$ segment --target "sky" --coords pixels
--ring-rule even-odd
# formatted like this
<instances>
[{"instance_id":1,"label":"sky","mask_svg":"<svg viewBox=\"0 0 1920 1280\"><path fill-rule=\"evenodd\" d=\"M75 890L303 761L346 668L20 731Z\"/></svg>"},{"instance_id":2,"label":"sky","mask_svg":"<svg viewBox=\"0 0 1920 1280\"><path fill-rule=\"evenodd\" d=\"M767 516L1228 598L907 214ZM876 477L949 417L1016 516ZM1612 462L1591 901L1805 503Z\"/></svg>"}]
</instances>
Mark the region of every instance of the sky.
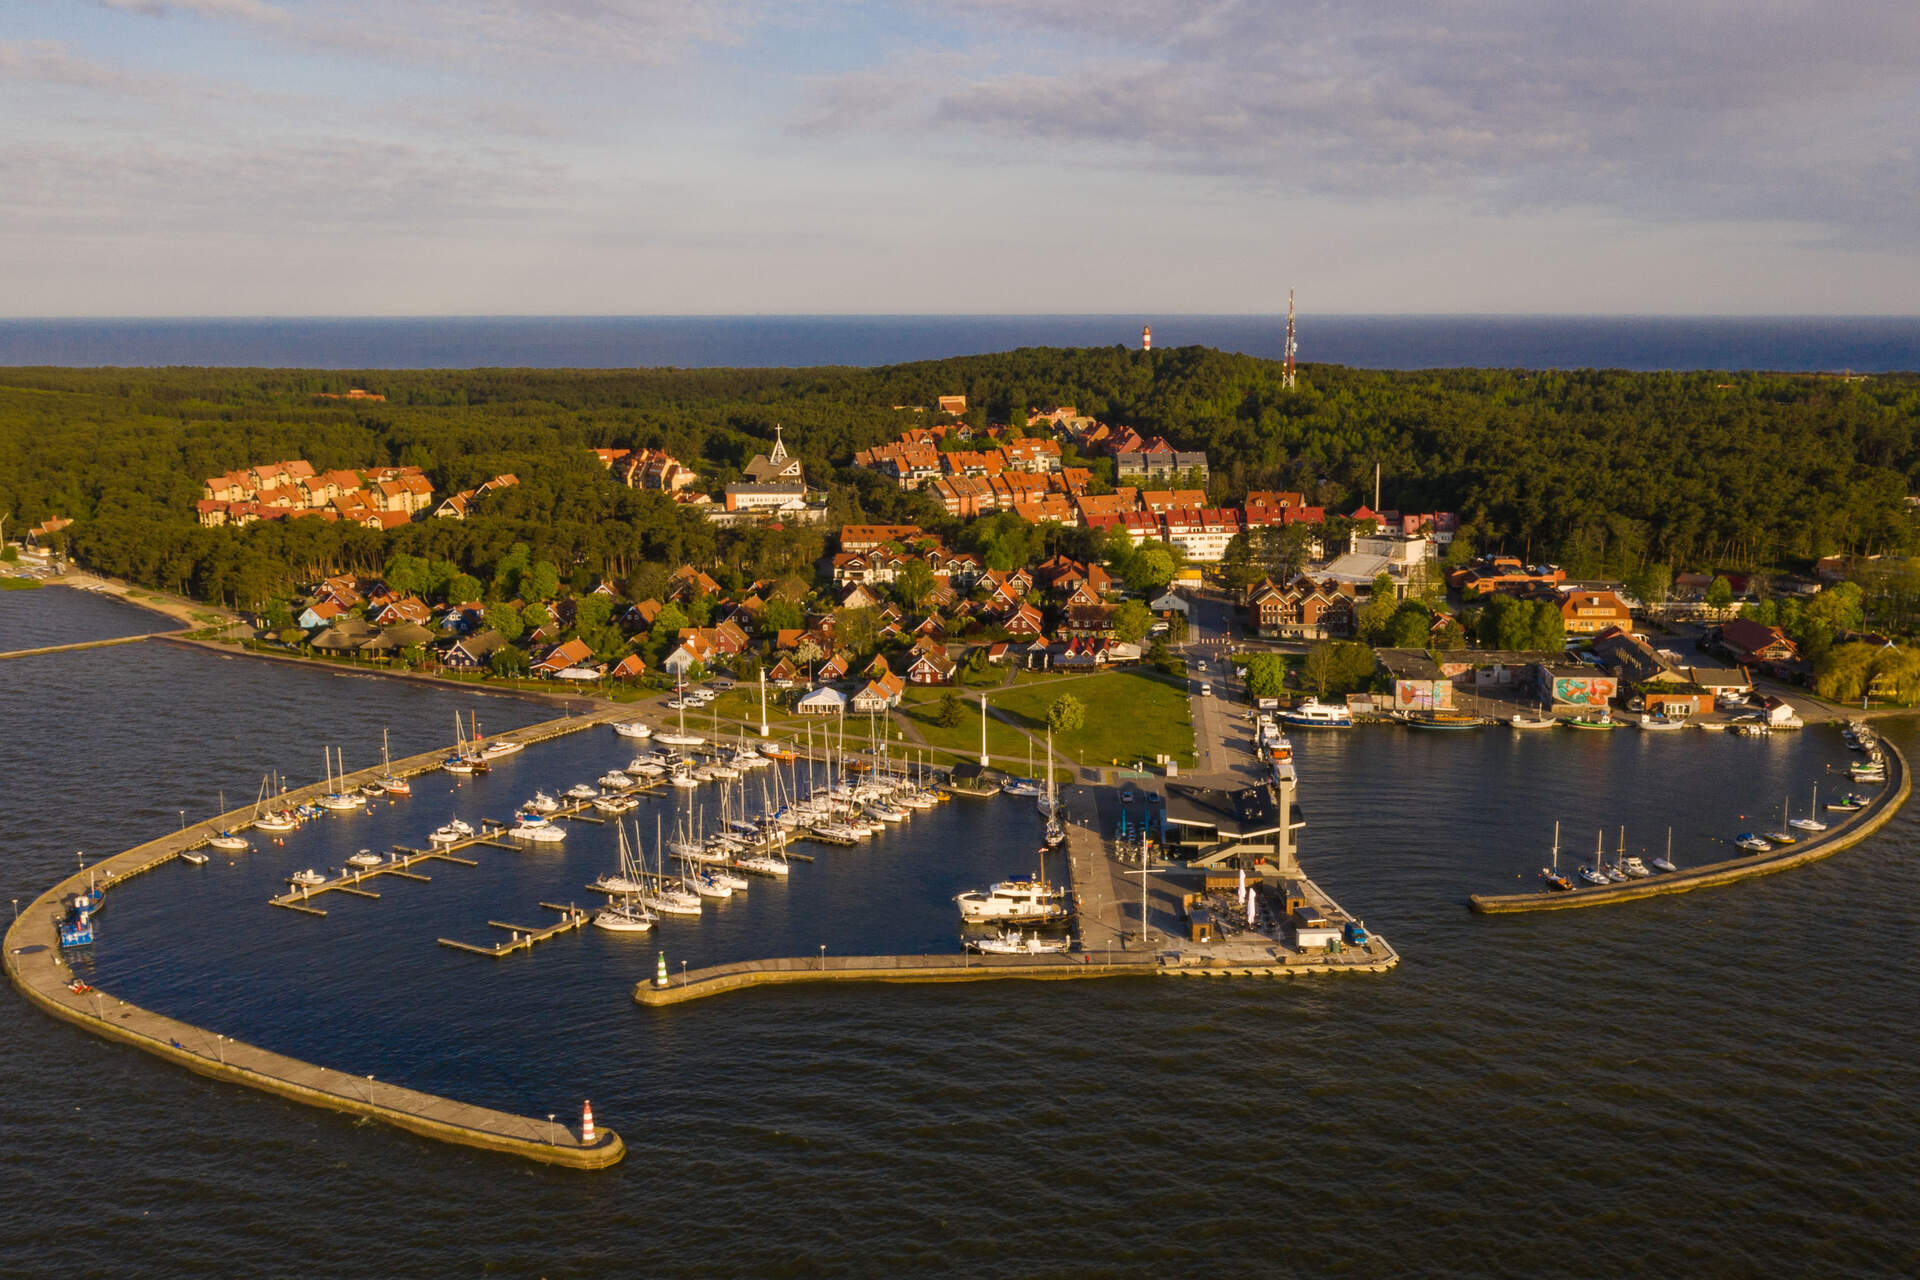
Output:
<instances>
[{"instance_id":1,"label":"sky","mask_svg":"<svg viewBox=\"0 0 1920 1280\"><path fill-rule=\"evenodd\" d=\"M875 0L0 0L0 316L1119 313L1259 314L1283 311L1289 286L1319 313L1911 314L1919 310L1920 5L1910 0L1423 0Z\"/></svg>"}]
</instances>

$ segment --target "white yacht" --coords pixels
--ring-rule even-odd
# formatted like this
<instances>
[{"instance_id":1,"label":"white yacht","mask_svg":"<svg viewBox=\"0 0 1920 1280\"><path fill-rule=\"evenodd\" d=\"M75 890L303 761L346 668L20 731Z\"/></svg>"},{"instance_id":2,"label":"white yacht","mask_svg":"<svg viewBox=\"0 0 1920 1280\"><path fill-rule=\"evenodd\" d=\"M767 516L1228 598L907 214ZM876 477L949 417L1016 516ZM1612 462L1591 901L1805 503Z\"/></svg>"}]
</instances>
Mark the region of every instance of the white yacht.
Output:
<instances>
[{"instance_id":1,"label":"white yacht","mask_svg":"<svg viewBox=\"0 0 1920 1280\"><path fill-rule=\"evenodd\" d=\"M502 739L497 739L484 745L479 755L484 759L490 760L518 753L524 749L524 744L520 742Z\"/></svg>"},{"instance_id":2,"label":"white yacht","mask_svg":"<svg viewBox=\"0 0 1920 1280\"><path fill-rule=\"evenodd\" d=\"M373 853L367 849L363 849L345 859L349 865L361 869L367 869L380 866L386 860L381 856Z\"/></svg>"},{"instance_id":3,"label":"white yacht","mask_svg":"<svg viewBox=\"0 0 1920 1280\"><path fill-rule=\"evenodd\" d=\"M568 799L587 801L597 798L600 793L591 784L581 783L573 786L563 793Z\"/></svg>"},{"instance_id":4,"label":"white yacht","mask_svg":"<svg viewBox=\"0 0 1920 1280\"><path fill-rule=\"evenodd\" d=\"M1063 920L1070 914L1064 891L1054 888L1043 879L1022 877L996 883L986 891L973 891L956 896L963 920L971 922L1035 923Z\"/></svg>"},{"instance_id":5,"label":"white yacht","mask_svg":"<svg viewBox=\"0 0 1920 1280\"><path fill-rule=\"evenodd\" d=\"M670 786L681 789L696 789L701 781L692 770L682 766L673 770L669 777Z\"/></svg>"},{"instance_id":6,"label":"white yacht","mask_svg":"<svg viewBox=\"0 0 1920 1280\"><path fill-rule=\"evenodd\" d=\"M206 840L208 846L221 851L234 852L246 851L250 846L247 839L229 830L224 830Z\"/></svg>"},{"instance_id":7,"label":"white yacht","mask_svg":"<svg viewBox=\"0 0 1920 1280\"><path fill-rule=\"evenodd\" d=\"M541 820L537 824L528 822L524 814L521 823L505 832L512 839L533 843L557 843L566 840L566 831L564 827Z\"/></svg>"},{"instance_id":8,"label":"white yacht","mask_svg":"<svg viewBox=\"0 0 1920 1280\"><path fill-rule=\"evenodd\" d=\"M305 888L319 887L327 882L327 877L314 869L311 868L292 873L288 878L289 882L296 887Z\"/></svg>"},{"instance_id":9,"label":"white yacht","mask_svg":"<svg viewBox=\"0 0 1920 1280\"><path fill-rule=\"evenodd\" d=\"M1347 707L1334 704L1324 704L1313 698L1308 698L1296 707L1279 712L1277 717L1281 723L1306 728L1352 728L1354 721Z\"/></svg>"},{"instance_id":10,"label":"white yacht","mask_svg":"<svg viewBox=\"0 0 1920 1280\"><path fill-rule=\"evenodd\" d=\"M524 804L523 808L528 811L538 813L553 813L560 807L559 802L556 798L542 791L536 791L533 797Z\"/></svg>"},{"instance_id":11,"label":"white yacht","mask_svg":"<svg viewBox=\"0 0 1920 1280\"><path fill-rule=\"evenodd\" d=\"M631 776L644 777L650 779L656 779L666 776L667 768L659 762L642 757L637 757L628 763L625 771Z\"/></svg>"},{"instance_id":12,"label":"white yacht","mask_svg":"<svg viewBox=\"0 0 1920 1280\"><path fill-rule=\"evenodd\" d=\"M622 796L602 796L591 801L594 809L602 813L615 816L629 812L638 807L638 801L632 797Z\"/></svg>"},{"instance_id":13,"label":"white yacht","mask_svg":"<svg viewBox=\"0 0 1920 1280\"><path fill-rule=\"evenodd\" d=\"M634 785L634 779L626 773L618 769L613 769L602 775L597 781L601 788L611 790L619 790L629 788Z\"/></svg>"},{"instance_id":14,"label":"white yacht","mask_svg":"<svg viewBox=\"0 0 1920 1280\"><path fill-rule=\"evenodd\" d=\"M636 739L646 739L652 736L652 731L649 726L639 721L617 722L612 725L613 731L621 737Z\"/></svg>"}]
</instances>

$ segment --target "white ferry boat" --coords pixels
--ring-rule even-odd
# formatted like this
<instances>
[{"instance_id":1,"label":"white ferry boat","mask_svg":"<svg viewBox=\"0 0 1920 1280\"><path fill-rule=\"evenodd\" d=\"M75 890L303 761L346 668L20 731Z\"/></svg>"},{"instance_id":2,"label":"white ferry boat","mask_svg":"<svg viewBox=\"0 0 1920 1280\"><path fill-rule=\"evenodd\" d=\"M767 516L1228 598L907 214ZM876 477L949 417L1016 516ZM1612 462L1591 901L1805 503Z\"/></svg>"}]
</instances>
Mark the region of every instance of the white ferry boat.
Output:
<instances>
[{"instance_id":1,"label":"white ferry boat","mask_svg":"<svg viewBox=\"0 0 1920 1280\"><path fill-rule=\"evenodd\" d=\"M1351 713L1345 706L1321 703L1315 699L1309 698L1296 707L1278 712L1278 719L1284 724L1306 728L1351 728L1354 722Z\"/></svg>"}]
</instances>

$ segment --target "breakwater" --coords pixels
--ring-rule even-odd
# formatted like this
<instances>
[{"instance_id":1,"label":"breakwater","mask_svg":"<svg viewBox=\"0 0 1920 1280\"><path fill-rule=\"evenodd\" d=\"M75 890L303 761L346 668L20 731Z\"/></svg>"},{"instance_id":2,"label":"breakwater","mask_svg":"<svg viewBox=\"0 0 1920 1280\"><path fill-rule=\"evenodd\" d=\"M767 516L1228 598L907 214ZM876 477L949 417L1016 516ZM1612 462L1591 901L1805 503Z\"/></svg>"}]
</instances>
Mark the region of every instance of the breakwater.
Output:
<instances>
[{"instance_id":1,"label":"breakwater","mask_svg":"<svg viewBox=\"0 0 1920 1280\"><path fill-rule=\"evenodd\" d=\"M254 810L248 805L127 850L65 877L23 909L6 932L4 962L7 976L28 1000L47 1013L107 1039L128 1044L200 1074L250 1087L306 1104L363 1116L424 1136L570 1168L597 1169L617 1163L625 1154L624 1144L616 1132L601 1127L590 1143L566 1125L477 1106L299 1060L151 1011L76 981L58 946L57 922L75 896L93 887L110 896L114 886L172 861L222 829L246 822ZM604 707L591 714L543 722L495 736L529 745L600 724L621 714ZM447 752L441 748L393 762L392 772L404 778L436 769ZM276 797L276 804L298 804L324 794L327 784L316 784ZM371 768L348 774L334 785L355 788L373 780L384 768Z\"/></svg>"},{"instance_id":2,"label":"breakwater","mask_svg":"<svg viewBox=\"0 0 1920 1280\"><path fill-rule=\"evenodd\" d=\"M1889 756L1891 772L1880 794L1866 807L1818 836L1763 853L1715 862L1651 878L1603 887L1581 888L1568 892L1541 892L1495 895L1474 894L1468 899L1471 910L1484 914L1504 914L1601 906L1724 885L1801 866L1836 854L1861 842L1884 826L1910 798L1911 780L1905 755L1891 742L1881 741Z\"/></svg>"}]
</instances>

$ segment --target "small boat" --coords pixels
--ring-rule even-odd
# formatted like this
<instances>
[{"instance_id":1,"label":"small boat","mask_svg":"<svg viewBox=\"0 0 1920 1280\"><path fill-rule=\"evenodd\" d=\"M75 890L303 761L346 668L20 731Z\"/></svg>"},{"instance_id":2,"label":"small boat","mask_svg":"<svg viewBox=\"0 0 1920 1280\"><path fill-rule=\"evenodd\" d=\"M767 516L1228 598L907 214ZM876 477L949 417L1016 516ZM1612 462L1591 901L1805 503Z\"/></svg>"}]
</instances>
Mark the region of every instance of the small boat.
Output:
<instances>
[{"instance_id":1,"label":"small boat","mask_svg":"<svg viewBox=\"0 0 1920 1280\"><path fill-rule=\"evenodd\" d=\"M1772 845L1781 846L1792 845L1798 843L1798 837L1787 831L1780 830L1763 833L1763 838Z\"/></svg>"},{"instance_id":2,"label":"small boat","mask_svg":"<svg viewBox=\"0 0 1920 1280\"><path fill-rule=\"evenodd\" d=\"M1610 731L1619 728L1619 722L1613 720L1609 712L1603 708L1598 711L1566 719L1563 723L1569 728L1579 730Z\"/></svg>"},{"instance_id":3,"label":"small boat","mask_svg":"<svg viewBox=\"0 0 1920 1280\"><path fill-rule=\"evenodd\" d=\"M625 789L634 786L634 779L624 772L616 769L603 774L597 781L601 788L613 790Z\"/></svg>"},{"instance_id":4,"label":"small boat","mask_svg":"<svg viewBox=\"0 0 1920 1280\"><path fill-rule=\"evenodd\" d=\"M610 815L619 815L629 812L638 807L638 801L632 797L620 796L603 796L592 800L592 806L596 811Z\"/></svg>"},{"instance_id":5,"label":"small boat","mask_svg":"<svg viewBox=\"0 0 1920 1280\"><path fill-rule=\"evenodd\" d=\"M193 850L186 850L177 855L184 861L197 866L204 866L210 861L206 854Z\"/></svg>"},{"instance_id":6,"label":"small boat","mask_svg":"<svg viewBox=\"0 0 1920 1280\"><path fill-rule=\"evenodd\" d=\"M1813 789L1812 802L1808 817L1790 820L1788 825L1799 830L1816 833L1827 829L1827 824L1818 820L1811 815L1819 811L1818 796L1818 788L1817 783Z\"/></svg>"},{"instance_id":7,"label":"small boat","mask_svg":"<svg viewBox=\"0 0 1920 1280\"><path fill-rule=\"evenodd\" d=\"M546 814L557 811L560 806L559 801L554 797L543 791L536 791L533 797L522 805L524 811Z\"/></svg>"},{"instance_id":8,"label":"small boat","mask_svg":"<svg viewBox=\"0 0 1920 1280\"><path fill-rule=\"evenodd\" d=\"M497 739L484 745L480 752L481 760L492 760L518 753L524 749L524 744L517 741L502 739Z\"/></svg>"},{"instance_id":9,"label":"small boat","mask_svg":"<svg viewBox=\"0 0 1920 1280\"><path fill-rule=\"evenodd\" d=\"M1324 704L1313 698L1308 698L1297 706L1279 712L1276 717L1281 723L1302 728L1351 728L1354 722L1350 710L1344 706L1333 704Z\"/></svg>"},{"instance_id":10,"label":"small boat","mask_svg":"<svg viewBox=\"0 0 1920 1280\"><path fill-rule=\"evenodd\" d=\"M300 820L297 814L290 810L283 810L278 812L266 814L255 820L254 827L259 830L274 833L290 832L298 828Z\"/></svg>"},{"instance_id":11,"label":"small boat","mask_svg":"<svg viewBox=\"0 0 1920 1280\"><path fill-rule=\"evenodd\" d=\"M625 771L631 776L637 776L649 779L658 779L666 775L668 769L659 762L643 758L634 758L626 767Z\"/></svg>"},{"instance_id":12,"label":"small boat","mask_svg":"<svg viewBox=\"0 0 1920 1280\"><path fill-rule=\"evenodd\" d=\"M1018 777L1005 779L1000 786L1003 794L1020 797L1038 797L1041 793L1041 785L1037 779Z\"/></svg>"},{"instance_id":13,"label":"small boat","mask_svg":"<svg viewBox=\"0 0 1920 1280\"><path fill-rule=\"evenodd\" d=\"M248 850L250 846L247 839L230 831L223 831L207 839L208 846L225 852L240 852Z\"/></svg>"},{"instance_id":14,"label":"small boat","mask_svg":"<svg viewBox=\"0 0 1920 1280\"><path fill-rule=\"evenodd\" d=\"M579 801L587 801L596 798L600 793L592 784L580 783L569 788L563 793L566 798Z\"/></svg>"},{"instance_id":15,"label":"small boat","mask_svg":"<svg viewBox=\"0 0 1920 1280\"><path fill-rule=\"evenodd\" d=\"M790 876L791 866L786 860L765 855L747 855L736 859L734 865L740 869L754 873L779 878L784 878Z\"/></svg>"},{"instance_id":16,"label":"small boat","mask_svg":"<svg viewBox=\"0 0 1920 1280\"><path fill-rule=\"evenodd\" d=\"M1491 722L1483 718L1459 713L1437 712L1411 714L1403 721L1408 727L1427 730L1452 731L1476 729L1485 726Z\"/></svg>"},{"instance_id":17,"label":"small boat","mask_svg":"<svg viewBox=\"0 0 1920 1280\"><path fill-rule=\"evenodd\" d=\"M692 875L688 882L699 898L722 900L731 898L734 891L730 884L724 883L704 871Z\"/></svg>"},{"instance_id":18,"label":"small boat","mask_svg":"<svg viewBox=\"0 0 1920 1280\"><path fill-rule=\"evenodd\" d=\"M1519 730L1544 729L1557 727L1558 722L1556 718L1544 715L1532 716L1523 714L1509 717L1506 722L1509 727Z\"/></svg>"},{"instance_id":19,"label":"small boat","mask_svg":"<svg viewBox=\"0 0 1920 1280\"><path fill-rule=\"evenodd\" d=\"M1664 716L1653 716L1642 714L1636 723L1638 728L1648 731L1667 731L1683 729L1686 725L1686 720L1669 718Z\"/></svg>"},{"instance_id":20,"label":"small boat","mask_svg":"<svg viewBox=\"0 0 1920 1280\"><path fill-rule=\"evenodd\" d=\"M1754 852L1768 852L1773 847L1767 840L1752 833L1741 833L1735 839L1735 844L1739 847Z\"/></svg>"},{"instance_id":21,"label":"small boat","mask_svg":"<svg viewBox=\"0 0 1920 1280\"><path fill-rule=\"evenodd\" d=\"M1620 865L1623 872L1630 879L1646 878L1651 876L1652 872L1644 861L1636 856L1629 856L1622 861Z\"/></svg>"},{"instance_id":22,"label":"small boat","mask_svg":"<svg viewBox=\"0 0 1920 1280\"><path fill-rule=\"evenodd\" d=\"M377 780L366 783L358 790L362 796L369 798L377 798L386 794L387 788Z\"/></svg>"},{"instance_id":23,"label":"small boat","mask_svg":"<svg viewBox=\"0 0 1920 1280\"><path fill-rule=\"evenodd\" d=\"M289 883L297 887L306 888L318 887L327 883L327 877L313 868L303 870L292 873L288 878Z\"/></svg>"},{"instance_id":24,"label":"small boat","mask_svg":"<svg viewBox=\"0 0 1920 1280\"><path fill-rule=\"evenodd\" d=\"M641 721L629 721L627 722L616 722L611 726L616 734L625 738L640 739L646 739L652 737L652 729Z\"/></svg>"},{"instance_id":25,"label":"small boat","mask_svg":"<svg viewBox=\"0 0 1920 1280\"><path fill-rule=\"evenodd\" d=\"M780 743L763 743L759 748L760 753L771 760L783 762L795 760L795 754L792 749Z\"/></svg>"},{"instance_id":26,"label":"small boat","mask_svg":"<svg viewBox=\"0 0 1920 1280\"><path fill-rule=\"evenodd\" d=\"M1865 807L1863 798L1851 793L1837 801L1828 801L1824 807L1827 811L1842 812L1856 812Z\"/></svg>"},{"instance_id":27,"label":"small boat","mask_svg":"<svg viewBox=\"0 0 1920 1280\"><path fill-rule=\"evenodd\" d=\"M1583 864L1578 868L1576 873L1580 879L1591 885L1602 886L1612 883L1611 879L1604 870Z\"/></svg>"},{"instance_id":28,"label":"small boat","mask_svg":"<svg viewBox=\"0 0 1920 1280\"><path fill-rule=\"evenodd\" d=\"M1035 934L1023 935L1018 929L982 938L968 938L963 941L969 949L982 954L1016 954L1020 955L1065 953L1069 948L1069 940L1064 938L1050 938Z\"/></svg>"},{"instance_id":29,"label":"small boat","mask_svg":"<svg viewBox=\"0 0 1920 1280\"><path fill-rule=\"evenodd\" d=\"M537 824L522 822L504 833L512 839L533 843L557 843L565 840L567 831L562 827L543 820Z\"/></svg>"},{"instance_id":30,"label":"small boat","mask_svg":"<svg viewBox=\"0 0 1920 1280\"><path fill-rule=\"evenodd\" d=\"M708 865L703 867L696 874L700 877L727 888L736 893L742 893L747 891L751 883L747 878L733 874L717 866Z\"/></svg>"},{"instance_id":31,"label":"small boat","mask_svg":"<svg viewBox=\"0 0 1920 1280\"><path fill-rule=\"evenodd\" d=\"M682 766L674 769L668 778L669 784L675 788L688 790L697 788L700 780L691 769Z\"/></svg>"}]
</instances>

